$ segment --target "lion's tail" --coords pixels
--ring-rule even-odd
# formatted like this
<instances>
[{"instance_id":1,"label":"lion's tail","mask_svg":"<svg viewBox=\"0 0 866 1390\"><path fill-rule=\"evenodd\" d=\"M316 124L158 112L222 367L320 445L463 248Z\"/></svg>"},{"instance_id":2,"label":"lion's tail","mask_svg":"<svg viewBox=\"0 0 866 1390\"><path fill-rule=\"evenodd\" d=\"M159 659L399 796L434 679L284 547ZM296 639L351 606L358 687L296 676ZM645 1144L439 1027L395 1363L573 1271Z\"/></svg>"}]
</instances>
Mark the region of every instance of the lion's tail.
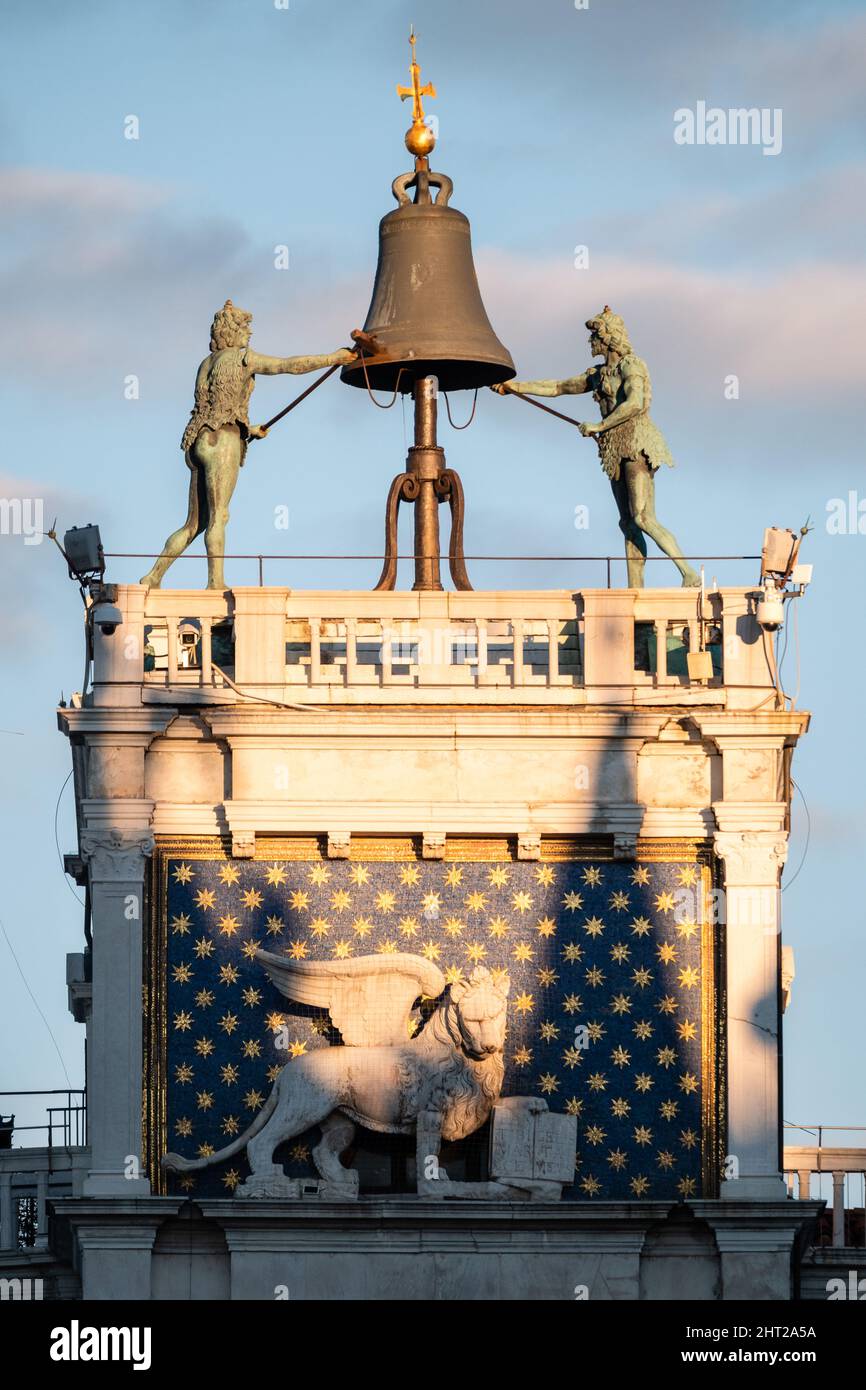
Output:
<instances>
[{"instance_id":1,"label":"lion's tail","mask_svg":"<svg viewBox=\"0 0 866 1390\"><path fill-rule=\"evenodd\" d=\"M241 1151L262 1129L274 1110L277 1102L278 1082L275 1083L267 1100L247 1130L229 1145L214 1154L196 1159L190 1159L176 1153L166 1153L161 1160L161 1167L168 1171L185 1173L199 1171L233 1157Z\"/></svg>"}]
</instances>

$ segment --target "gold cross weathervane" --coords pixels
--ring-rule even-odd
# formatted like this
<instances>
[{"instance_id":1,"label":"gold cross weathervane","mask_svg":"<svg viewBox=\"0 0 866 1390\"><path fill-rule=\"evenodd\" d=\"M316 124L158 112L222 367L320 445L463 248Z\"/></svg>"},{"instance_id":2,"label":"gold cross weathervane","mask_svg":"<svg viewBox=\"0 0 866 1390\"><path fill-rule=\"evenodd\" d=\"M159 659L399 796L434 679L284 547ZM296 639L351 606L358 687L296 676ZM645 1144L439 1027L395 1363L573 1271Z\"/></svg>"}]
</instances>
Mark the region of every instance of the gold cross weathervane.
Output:
<instances>
[{"instance_id":1,"label":"gold cross weathervane","mask_svg":"<svg viewBox=\"0 0 866 1390\"><path fill-rule=\"evenodd\" d=\"M437 97L436 89L432 83L420 85L420 67L417 62L415 49L416 39L413 25L410 29L409 41L411 48L410 77L412 86L407 87L398 84L396 90L402 101L410 97L413 101L413 123L406 135L405 140L408 150L419 159L425 159L433 149L435 142L435 136L425 122L422 101L422 96Z\"/></svg>"}]
</instances>

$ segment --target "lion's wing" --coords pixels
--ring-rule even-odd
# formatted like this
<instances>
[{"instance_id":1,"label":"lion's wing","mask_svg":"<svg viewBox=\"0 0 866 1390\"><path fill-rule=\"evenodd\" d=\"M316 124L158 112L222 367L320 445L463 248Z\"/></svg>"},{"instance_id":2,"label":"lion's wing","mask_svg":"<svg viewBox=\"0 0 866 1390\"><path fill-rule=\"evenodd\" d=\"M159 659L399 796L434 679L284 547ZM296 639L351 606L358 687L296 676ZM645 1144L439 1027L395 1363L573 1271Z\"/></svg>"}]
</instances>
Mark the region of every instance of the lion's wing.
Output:
<instances>
[{"instance_id":1,"label":"lion's wing","mask_svg":"<svg viewBox=\"0 0 866 1390\"><path fill-rule=\"evenodd\" d=\"M406 1042L409 1036L408 1023L413 1003L421 995L436 998L446 987L445 977L435 964L420 956L403 953L373 955L334 961L297 961L259 950L256 956L277 988L288 998L328 1010L345 1043L350 1046L392 1045Z\"/></svg>"}]
</instances>

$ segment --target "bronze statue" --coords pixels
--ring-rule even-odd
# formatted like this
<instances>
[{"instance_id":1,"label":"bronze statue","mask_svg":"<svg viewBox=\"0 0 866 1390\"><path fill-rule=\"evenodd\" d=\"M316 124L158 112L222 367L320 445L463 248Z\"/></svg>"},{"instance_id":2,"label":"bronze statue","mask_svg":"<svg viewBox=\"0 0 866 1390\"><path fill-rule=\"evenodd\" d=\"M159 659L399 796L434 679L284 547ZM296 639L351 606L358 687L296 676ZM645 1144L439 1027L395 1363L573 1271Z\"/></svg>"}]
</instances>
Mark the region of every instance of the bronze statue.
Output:
<instances>
[{"instance_id":1,"label":"bronze statue","mask_svg":"<svg viewBox=\"0 0 866 1390\"><path fill-rule=\"evenodd\" d=\"M266 428L249 424L248 408L256 374L301 374L355 361L358 354L349 348L325 355L280 358L262 355L249 349L252 315L227 301L215 315L211 329L210 354L198 368L195 390L195 403L180 445L191 473L188 514L185 523L168 538L158 559L140 582L149 587L158 587L171 563L204 531L208 563L208 589L225 589L223 562L229 505L246 452L248 439L265 438Z\"/></svg>"},{"instance_id":2,"label":"bronze statue","mask_svg":"<svg viewBox=\"0 0 866 1390\"><path fill-rule=\"evenodd\" d=\"M610 480L619 513L619 526L624 534L629 588L643 587L647 548L644 536L649 536L674 563L682 575L683 586L700 586L700 578L684 558L675 536L660 523L655 514L655 473L661 464L674 465L664 437L649 415L651 384L647 365L634 353L622 318L605 306L603 312L585 323L590 332L590 352L595 357L604 357L604 365L592 365L582 375L568 379L502 383L491 388L499 393L551 396L592 392L603 416L599 423L581 423L579 427L583 437L595 436L603 468Z\"/></svg>"}]
</instances>

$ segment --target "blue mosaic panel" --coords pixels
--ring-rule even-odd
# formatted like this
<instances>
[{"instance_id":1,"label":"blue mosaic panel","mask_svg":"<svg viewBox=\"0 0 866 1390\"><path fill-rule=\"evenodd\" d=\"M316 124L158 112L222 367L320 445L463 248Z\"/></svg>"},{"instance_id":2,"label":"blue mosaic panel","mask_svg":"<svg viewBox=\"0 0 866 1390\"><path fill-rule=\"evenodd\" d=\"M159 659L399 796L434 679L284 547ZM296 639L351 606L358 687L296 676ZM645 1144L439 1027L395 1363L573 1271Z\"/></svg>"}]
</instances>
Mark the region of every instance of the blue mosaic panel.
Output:
<instances>
[{"instance_id":1,"label":"blue mosaic panel","mask_svg":"<svg viewBox=\"0 0 866 1390\"><path fill-rule=\"evenodd\" d=\"M503 1095L542 1095L551 1109L579 1117L575 1181L563 1194L566 1200L682 1199L702 1194L704 1087L703 988L700 867L692 863L552 862L230 861L189 857L166 862L166 1147L191 1157L218 1151L247 1128L282 1067L312 1049L341 1043L325 1012L289 1001L277 991L253 956L257 947L308 961L398 951L419 954L435 961L450 981L481 964L510 977ZM249 1170L243 1154L195 1175L167 1178L168 1190L227 1196ZM309 1154L318 1132L314 1130L289 1144L284 1165L291 1176L316 1176Z\"/></svg>"}]
</instances>

